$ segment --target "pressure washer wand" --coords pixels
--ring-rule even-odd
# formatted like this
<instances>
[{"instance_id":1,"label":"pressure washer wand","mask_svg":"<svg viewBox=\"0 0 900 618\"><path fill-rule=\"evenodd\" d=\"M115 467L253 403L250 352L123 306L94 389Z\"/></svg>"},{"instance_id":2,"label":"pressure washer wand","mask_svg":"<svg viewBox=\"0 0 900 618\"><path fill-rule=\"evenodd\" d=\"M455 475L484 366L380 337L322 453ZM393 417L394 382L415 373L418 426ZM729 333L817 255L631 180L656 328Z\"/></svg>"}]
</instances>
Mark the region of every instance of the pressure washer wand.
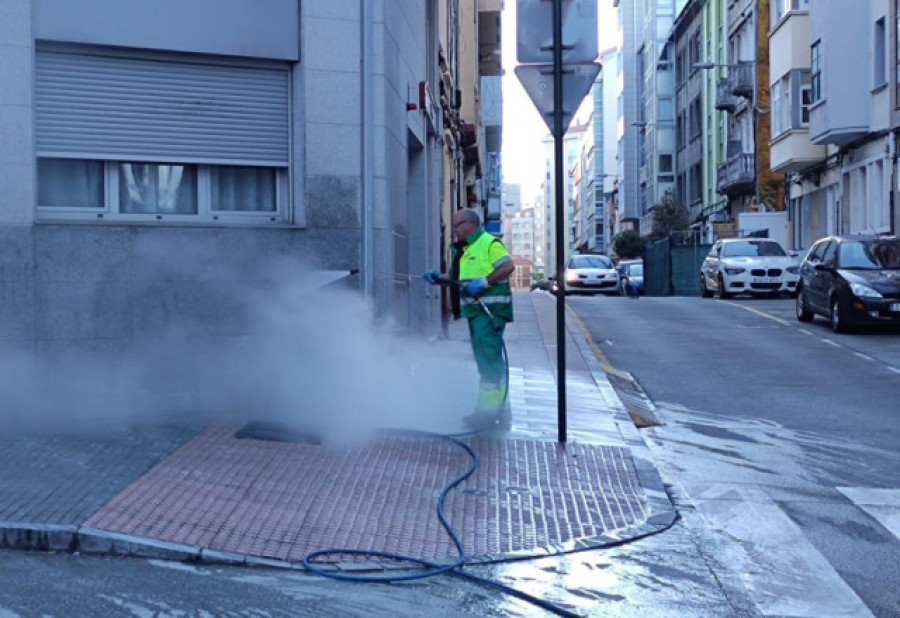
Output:
<instances>
[{"instance_id":1,"label":"pressure washer wand","mask_svg":"<svg viewBox=\"0 0 900 618\"><path fill-rule=\"evenodd\" d=\"M478 296L474 297L474 300L478 303L489 319L494 330L498 331L502 329L504 325L503 321L495 316L489 309L484 301ZM448 277L438 277L436 280L438 284L445 286L454 286L458 288L462 288L466 281L453 280Z\"/></svg>"}]
</instances>

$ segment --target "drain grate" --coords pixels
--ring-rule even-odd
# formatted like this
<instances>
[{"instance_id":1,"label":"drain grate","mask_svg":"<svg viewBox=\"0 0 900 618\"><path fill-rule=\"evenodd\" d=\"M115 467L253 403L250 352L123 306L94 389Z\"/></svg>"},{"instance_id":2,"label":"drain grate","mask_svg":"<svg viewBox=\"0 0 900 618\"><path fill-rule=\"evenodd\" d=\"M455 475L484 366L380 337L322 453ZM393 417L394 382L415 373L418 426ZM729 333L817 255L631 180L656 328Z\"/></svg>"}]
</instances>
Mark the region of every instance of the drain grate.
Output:
<instances>
[{"instance_id":1,"label":"drain grate","mask_svg":"<svg viewBox=\"0 0 900 618\"><path fill-rule=\"evenodd\" d=\"M635 380L608 373L607 378L632 418L634 423L638 428L663 425L655 413L655 407L640 385Z\"/></svg>"},{"instance_id":2,"label":"drain grate","mask_svg":"<svg viewBox=\"0 0 900 618\"><path fill-rule=\"evenodd\" d=\"M297 444L321 445L321 438L311 432L281 424L269 422L249 422L233 435L237 439L256 440Z\"/></svg>"}]
</instances>

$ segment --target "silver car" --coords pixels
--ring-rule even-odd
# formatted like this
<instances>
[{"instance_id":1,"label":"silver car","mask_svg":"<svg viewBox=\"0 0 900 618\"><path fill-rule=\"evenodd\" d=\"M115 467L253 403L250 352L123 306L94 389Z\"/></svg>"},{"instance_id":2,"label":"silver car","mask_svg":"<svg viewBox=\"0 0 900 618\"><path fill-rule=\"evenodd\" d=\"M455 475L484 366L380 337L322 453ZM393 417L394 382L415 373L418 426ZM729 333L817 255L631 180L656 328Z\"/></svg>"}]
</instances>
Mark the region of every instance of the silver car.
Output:
<instances>
[{"instance_id":1,"label":"silver car","mask_svg":"<svg viewBox=\"0 0 900 618\"><path fill-rule=\"evenodd\" d=\"M619 286L619 275L610 259L604 255L573 255L568 260L565 271L565 294L594 294L599 293L618 294Z\"/></svg>"}]
</instances>

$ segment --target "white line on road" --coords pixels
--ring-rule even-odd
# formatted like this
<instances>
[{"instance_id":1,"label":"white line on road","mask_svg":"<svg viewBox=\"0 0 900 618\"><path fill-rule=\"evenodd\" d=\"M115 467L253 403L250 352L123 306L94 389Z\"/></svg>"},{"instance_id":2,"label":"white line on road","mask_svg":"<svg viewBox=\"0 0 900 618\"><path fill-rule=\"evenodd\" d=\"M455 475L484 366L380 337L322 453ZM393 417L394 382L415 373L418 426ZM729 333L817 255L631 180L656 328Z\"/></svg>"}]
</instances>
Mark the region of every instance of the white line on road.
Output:
<instances>
[{"instance_id":1,"label":"white line on road","mask_svg":"<svg viewBox=\"0 0 900 618\"><path fill-rule=\"evenodd\" d=\"M900 374L900 369L896 368L892 366L887 366L887 369L892 372L896 374Z\"/></svg>"},{"instance_id":2,"label":"white line on road","mask_svg":"<svg viewBox=\"0 0 900 618\"><path fill-rule=\"evenodd\" d=\"M865 360L872 361L876 360L872 357L863 353L858 352L854 352L855 355Z\"/></svg>"},{"instance_id":3,"label":"white line on road","mask_svg":"<svg viewBox=\"0 0 900 618\"><path fill-rule=\"evenodd\" d=\"M766 313L757 309L741 305L733 305L739 307L745 310L756 314L760 316L774 321L782 325L787 326L791 324L786 321Z\"/></svg>"},{"instance_id":4,"label":"white line on road","mask_svg":"<svg viewBox=\"0 0 900 618\"><path fill-rule=\"evenodd\" d=\"M837 487L841 492L855 504L875 519L900 540L900 490L892 489L878 489L847 487Z\"/></svg>"},{"instance_id":5,"label":"white line on road","mask_svg":"<svg viewBox=\"0 0 900 618\"><path fill-rule=\"evenodd\" d=\"M733 570L744 582L751 598L764 616L818 617L823 616L871 616L871 612L819 551L807 539L801 529L762 491L755 491L736 485L721 484L709 487L693 500L699 511L717 534L729 540L728 558Z\"/></svg>"},{"instance_id":6,"label":"white line on road","mask_svg":"<svg viewBox=\"0 0 900 618\"><path fill-rule=\"evenodd\" d=\"M827 344L839 348L845 348L842 345L832 340L825 338L823 338L820 340Z\"/></svg>"}]
</instances>

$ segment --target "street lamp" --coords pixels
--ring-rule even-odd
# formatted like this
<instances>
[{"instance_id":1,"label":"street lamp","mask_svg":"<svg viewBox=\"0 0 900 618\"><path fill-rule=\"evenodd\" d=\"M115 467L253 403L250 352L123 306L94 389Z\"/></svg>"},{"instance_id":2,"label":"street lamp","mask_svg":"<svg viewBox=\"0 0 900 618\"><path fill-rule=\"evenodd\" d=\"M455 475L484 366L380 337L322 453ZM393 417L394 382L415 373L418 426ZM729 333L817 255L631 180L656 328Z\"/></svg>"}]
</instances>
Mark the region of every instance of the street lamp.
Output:
<instances>
[{"instance_id":1,"label":"street lamp","mask_svg":"<svg viewBox=\"0 0 900 618\"><path fill-rule=\"evenodd\" d=\"M755 60L742 61L742 62L753 66L752 94L750 99L751 107L751 117L752 127L751 134L754 163L753 177L754 199L757 209L761 208L759 192L759 166L758 139L757 135L758 127L758 110L757 106L758 88L757 64ZM724 64L709 62L699 62L692 65L695 70L707 70L718 68L736 69L741 65L737 64Z\"/></svg>"}]
</instances>

